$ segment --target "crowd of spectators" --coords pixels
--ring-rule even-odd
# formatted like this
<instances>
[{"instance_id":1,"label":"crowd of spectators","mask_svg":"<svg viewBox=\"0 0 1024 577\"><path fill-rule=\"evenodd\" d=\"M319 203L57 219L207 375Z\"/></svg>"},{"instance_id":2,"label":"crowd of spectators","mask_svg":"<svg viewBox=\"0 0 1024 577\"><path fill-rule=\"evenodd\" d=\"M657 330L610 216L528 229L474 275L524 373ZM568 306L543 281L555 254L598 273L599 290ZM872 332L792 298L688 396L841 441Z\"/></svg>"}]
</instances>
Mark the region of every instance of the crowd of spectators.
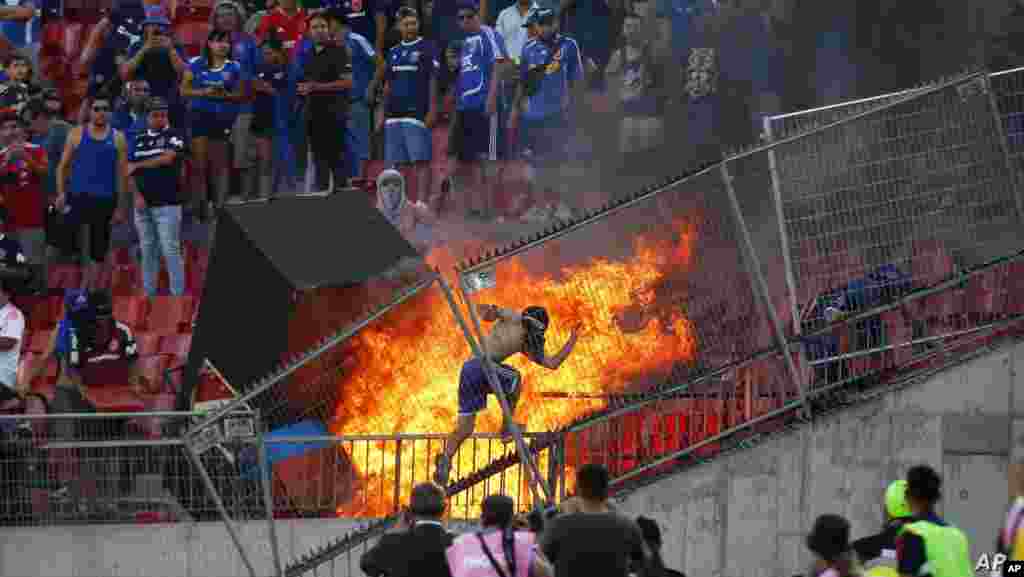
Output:
<instances>
[{"instance_id":1,"label":"crowd of spectators","mask_svg":"<svg viewBox=\"0 0 1024 577\"><path fill-rule=\"evenodd\" d=\"M601 465L585 464L576 471L576 496L565 500L556 508L516 516L514 500L502 494L491 495L482 500L479 530L457 535L446 530L442 523L446 507L444 490L433 482L415 486L399 528L385 536L362 556L359 567L370 577L522 577L682 577L682 572L666 567L662 553L663 535L656 521L646 517L630 518L609 502L610 473ZM973 566L965 533L938 515L936 508L942 496L940 476L928 465L910 467L905 478L892 483L884 495L885 518L881 532L852 541L850 521L837 514L818 515L804 542L813 560L803 577L880 577L888 575L969 575Z\"/></svg>"}]
</instances>

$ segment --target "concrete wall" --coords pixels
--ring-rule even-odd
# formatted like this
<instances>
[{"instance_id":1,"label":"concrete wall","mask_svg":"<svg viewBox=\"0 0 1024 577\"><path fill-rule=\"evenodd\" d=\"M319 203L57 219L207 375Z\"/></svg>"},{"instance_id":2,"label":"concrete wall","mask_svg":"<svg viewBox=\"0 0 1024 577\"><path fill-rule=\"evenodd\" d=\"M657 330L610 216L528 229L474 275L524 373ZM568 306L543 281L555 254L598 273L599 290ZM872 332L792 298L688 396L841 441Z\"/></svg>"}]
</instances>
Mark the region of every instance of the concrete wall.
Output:
<instances>
[{"instance_id":1,"label":"concrete wall","mask_svg":"<svg viewBox=\"0 0 1024 577\"><path fill-rule=\"evenodd\" d=\"M967 532L974 556L991 551L1008 502L1006 471L1011 438L1017 452L1024 443L1021 405L1024 398L1024 379L1015 372L1015 365L1024 368L1024 344L1016 344L932 378L924 384L893 393L746 452L735 454L640 490L623 501L623 510L657 518L666 537L665 563L690 575L784 577L805 572L811 560L803 540L817 514L838 513L852 522L854 539L878 531L882 518L881 499L885 486L915 464L929 463L944 475L943 515ZM1016 434L1011 436L1011 416Z\"/></svg>"},{"instance_id":2,"label":"concrete wall","mask_svg":"<svg viewBox=\"0 0 1024 577\"><path fill-rule=\"evenodd\" d=\"M942 469L946 484L945 515L968 532L976 556L990 550L1007 504L1006 464L1011 443L1020 454L1024 446L1024 380L1014 369L1024 365L1024 343L1010 346L939 375L920 385L896 392L749 451L733 455L647 487L628 497L621 505L626 512L653 516L663 525L666 563L696 577L789 576L803 572L809 560L802 540L816 515L839 512L851 519L856 537L876 531L881 519L881 495L885 486L915 464L926 462ZM0 529L0 575L13 577L228 576L248 575L222 524L181 524L175 525ZM283 521L276 524L285 562L353 529L359 522L351 520ZM266 522L253 522L240 525L242 537L260 576L273 574ZM321 571L318 575L356 576L360 548Z\"/></svg>"}]
</instances>

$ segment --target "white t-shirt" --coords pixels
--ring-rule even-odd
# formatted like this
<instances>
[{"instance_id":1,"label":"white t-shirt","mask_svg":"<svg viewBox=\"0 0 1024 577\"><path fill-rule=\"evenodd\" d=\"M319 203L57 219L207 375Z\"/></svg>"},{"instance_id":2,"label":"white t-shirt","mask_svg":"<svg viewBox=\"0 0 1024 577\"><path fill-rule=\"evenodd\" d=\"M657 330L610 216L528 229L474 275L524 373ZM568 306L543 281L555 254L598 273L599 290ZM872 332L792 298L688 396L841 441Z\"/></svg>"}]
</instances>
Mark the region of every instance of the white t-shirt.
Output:
<instances>
[{"instance_id":1,"label":"white t-shirt","mask_svg":"<svg viewBox=\"0 0 1024 577\"><path fill-rule=\"evenodd\" d=\"M17 373L25 327L25 320L21 311L10 302L0 309L0 337L4 337L18 339L18 344L6 351L0 351L0 384L9 388L14 388L17 383Z\"/></svg>"},{"instance_id":2,"label":"white t-shirt","mask_svg":"<svg viewBox=\"0 0 1024 577\"><path fill-rule=\"evenodd\" d=\"M520 12L519 5L515 3L501 11L496 21L495 29L503 36L509 57L518 62L521 56L522 50L528 39L527 29L522 27L526 19ZM537 4L533 2L526 15L538 8Z\"/></svg>"}]
</instances>

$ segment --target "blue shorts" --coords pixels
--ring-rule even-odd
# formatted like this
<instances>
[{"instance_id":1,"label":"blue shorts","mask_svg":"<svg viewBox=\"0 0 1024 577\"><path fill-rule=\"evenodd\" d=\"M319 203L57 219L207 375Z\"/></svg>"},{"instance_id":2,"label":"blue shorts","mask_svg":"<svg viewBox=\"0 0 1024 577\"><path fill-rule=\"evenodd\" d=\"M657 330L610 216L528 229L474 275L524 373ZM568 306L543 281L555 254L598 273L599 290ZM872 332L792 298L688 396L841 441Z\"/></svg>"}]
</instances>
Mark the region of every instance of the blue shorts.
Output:
<instances>
[{"instance_id":1,"label":"blue shorts","mask_svg":"<svg viewBox=\"0 0 1024 577\"><path fill-rule=\"evenodd\" d=\"M540 119L522 119L520 127L520 135L521 155L528 160L549 160L556 161L565 159L567 156L569 137L568 122L565 116L561 114L556 114Z\"/></svg>"},{"instance_id":2,"label":"blue shorts","mask_svg":"<svg viewBox=\"0 0 1024 577\"><path fill-rule=\"evenodd\" d=\"M475 414L485 408L487 397L492 391L484 369L483 362L480 358L474 357L464 363L460 376L458 401L459 399L459 415L462 416ZM501 363L494 363L497 378L505 394L510 396L517 391L521 382L521 377L518 371L512 367Z\"/></svg>"},{"instance_id":3,"label":"blue shorts","mask_svg":"<svg viewBox=\"0 0 1024 577\"><path fill-rule=\"evenodd\" d=\"M412 118L392 118L385 121L385 161L392 165L402 163L428 162L432 160L432 138L431 131L419 120Z\"/></svg>"},{"instance_id":4,"label":"blue shorts","mask_svg":"<svg viewBox=\"0 0 1024 577\"><path fill-rule=\"evenodd\" d=\"M497 159L497 115L489 115L479 110L456 111L453 129L454 133L453 148L450 152L455 154L461 162L472 162Z\"/></svg>"},{"instance_id":5,"label":"blue shorts","mask_svg":"<svg viewBox=\"0 0 1024 577\"><path fill-rule=\"evenodd\" d=\"M212 140L224 141L229 140L235 119L235 115L231 115L198 109L191 110L191 138L208 138Z\"/></svg>"}]
</instances>

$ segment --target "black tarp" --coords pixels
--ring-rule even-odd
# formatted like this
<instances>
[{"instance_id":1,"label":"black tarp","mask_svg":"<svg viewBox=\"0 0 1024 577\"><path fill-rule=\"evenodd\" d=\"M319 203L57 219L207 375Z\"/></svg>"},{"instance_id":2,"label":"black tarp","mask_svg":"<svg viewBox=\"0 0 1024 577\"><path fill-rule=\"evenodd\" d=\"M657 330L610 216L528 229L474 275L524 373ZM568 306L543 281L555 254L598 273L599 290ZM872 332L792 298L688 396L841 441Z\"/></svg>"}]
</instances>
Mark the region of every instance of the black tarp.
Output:
<instances>
[{"instance_id":1,"label":"black tarp","mask_svg":"<svg viewBox=\"0 0 1024 577\"><path fill-rule=\"evenodd\" d=\"M360 285L394 268L401 260L420 256L362 195L347 194L328 197L298 197L227 207L219 211L215 239L190 350L176 403L178 410L189 410L203 360L208 358L237 392L245 394L259 378L269 373L288 350L290 321L297 302L317 288ZM214 449L203 456L216 488L233 516L250 519L259 508L258 481L242 479L236 467ZM165 463L165 484L195 520L213 520L217 513L204 487L199 486L183 451L171 451ZM273 396L261 395L250 404L259 411Z\"/></svg>"},{"instance_id":2,"label":"black tarp","mask_svg":"<svg viewBox=\"0 0 1024 577\"><path fill-rule=\"evenodd\" d=\"M190 410L193 387L204 358L209 360L238 392L246 391L254 381L270 372L288 348L288 323L297 294L320 287L347 286L362 283L392 268L402 259L419 257L418 253L362 194L341 194L328 197L289 197L266 203L252 203L226 207L219 213L215 239L190 352L177 402L179 410Z\"/></svg>"}]
</instances>

